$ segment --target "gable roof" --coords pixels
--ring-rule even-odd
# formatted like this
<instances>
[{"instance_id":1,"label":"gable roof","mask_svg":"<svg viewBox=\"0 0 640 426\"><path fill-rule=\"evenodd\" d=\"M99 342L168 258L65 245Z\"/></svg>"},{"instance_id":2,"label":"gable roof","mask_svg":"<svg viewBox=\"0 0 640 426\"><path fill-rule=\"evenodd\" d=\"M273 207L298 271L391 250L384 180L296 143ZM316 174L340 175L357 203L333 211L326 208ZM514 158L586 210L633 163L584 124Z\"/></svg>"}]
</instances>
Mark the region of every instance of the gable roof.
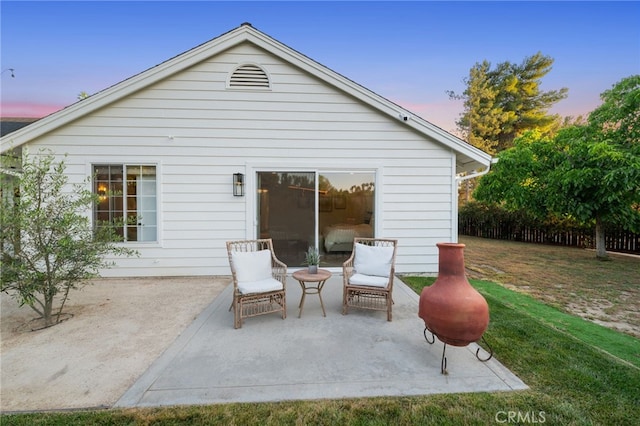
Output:
<instances>
[{"instance_id":1,"label":"gable roof","mask_svg":"<svg viewBox=\"0 0 640 426\"><path fill-rule=\"evenodd\" d=\"M4 117L0 119L0 137L5 136L22 128L38 120L35 118L22 118Z\"/></svg>"},{"instance_id":2,"label":"gable roof","mask_svg":"<svg viewBox=\"0 0 640 426\"><path fill-rule=\"evenodd\" d=\"M409 127L437 141L457 153L457 173L466 172L490 166L491 156L396 104L270 37L245 22L236 28L175 57L62 109L0 139L0 152L4 152L12 148L18 147L34 139L123 98L133 93L203 61L240 43L249 42L294 65L396 120L402 121Z\"/></svg>"}]
</instances>

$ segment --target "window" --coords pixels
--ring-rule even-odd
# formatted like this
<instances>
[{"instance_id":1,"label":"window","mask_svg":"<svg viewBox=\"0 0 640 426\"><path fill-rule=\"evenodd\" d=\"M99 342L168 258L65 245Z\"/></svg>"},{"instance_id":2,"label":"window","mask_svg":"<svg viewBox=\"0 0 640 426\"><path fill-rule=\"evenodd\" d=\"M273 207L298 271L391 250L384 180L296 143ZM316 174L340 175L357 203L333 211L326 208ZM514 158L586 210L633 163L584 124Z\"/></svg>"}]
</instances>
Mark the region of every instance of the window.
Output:
<instances>
[{"instance_id":1,"label":"window","mask_svg":"<svg viewBox=\"0 0 640 426\"><path fill-rule=\"evenodd\" d=\"M110 165L93 165L94 183L94 191L99 197L99 202L94 209L94 223L99 227L101 223L116 224L118 234L126 241L137 241L144 242L157 241L157 214L156 191L156 167L148 165Z\"/></svg>"}]
</instances>

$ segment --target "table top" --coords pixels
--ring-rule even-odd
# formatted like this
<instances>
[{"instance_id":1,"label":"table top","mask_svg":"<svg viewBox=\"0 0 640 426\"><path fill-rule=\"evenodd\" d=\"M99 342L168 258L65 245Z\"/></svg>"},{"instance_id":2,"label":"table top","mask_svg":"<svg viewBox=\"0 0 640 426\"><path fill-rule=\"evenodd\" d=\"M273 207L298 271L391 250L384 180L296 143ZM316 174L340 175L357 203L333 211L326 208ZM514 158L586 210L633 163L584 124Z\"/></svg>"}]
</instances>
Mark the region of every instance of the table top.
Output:
<instances>
[{"instance_id":1,"label":"table top","mask_svg":"<svg viewBox=\"0 0 640 426\"><path fill-rule=\"evenodd\" d=\"M301 281L310 282L317 282L326 280L332 276L331 272L327 270L323 269L318 269L317 274L310 274L307 268L305 268L294 272L292 275L294 279Z\"/></svg>"}]
</instances>

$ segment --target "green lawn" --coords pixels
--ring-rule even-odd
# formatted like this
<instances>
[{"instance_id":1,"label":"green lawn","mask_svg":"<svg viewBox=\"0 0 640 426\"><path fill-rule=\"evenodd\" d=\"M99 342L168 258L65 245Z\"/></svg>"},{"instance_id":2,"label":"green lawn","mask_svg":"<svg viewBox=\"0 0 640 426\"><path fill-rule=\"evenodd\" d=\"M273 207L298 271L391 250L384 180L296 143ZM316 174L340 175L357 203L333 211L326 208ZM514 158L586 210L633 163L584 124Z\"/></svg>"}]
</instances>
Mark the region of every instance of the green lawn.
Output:
<instances>
[{"instance_id":1,"label":"green lawn","mask_svg":"<svg viewBox=\"0 0 640 426\"><path fill-rule=\"evenodd\" d=\"M513 424L520 419L519 424L580 425L640 425L640 340L602 327L545 305L530 297L487 281L472 281L489 303L491 319L486 335L498 360L522 379L531 388L527 391L433 395L416 397L378 398L312 401L287 401L278 403L238 404L76 412L65 412L6 415L0 419L2 425L187 425L214 424L237 425L304 425L309 424L332 425L365 425L414 424L461 425ZM419 293L423 287L432 283L434 278L404 277L404 281Z\"/></svg>"}]
</instances>

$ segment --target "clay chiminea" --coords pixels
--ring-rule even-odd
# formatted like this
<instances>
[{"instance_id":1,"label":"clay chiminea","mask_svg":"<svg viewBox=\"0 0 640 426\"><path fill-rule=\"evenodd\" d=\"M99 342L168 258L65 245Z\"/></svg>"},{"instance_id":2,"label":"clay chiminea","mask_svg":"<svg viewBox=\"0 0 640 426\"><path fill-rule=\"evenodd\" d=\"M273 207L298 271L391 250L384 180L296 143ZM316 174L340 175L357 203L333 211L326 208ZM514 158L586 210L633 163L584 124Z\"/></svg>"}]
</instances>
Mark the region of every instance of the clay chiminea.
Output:
<instances>
[{"instance_id":1,"label":"clay chiminea","mask_svg":"<svg viewBox=\"0 0 640 426\"><path fill-rule=\"evenodd\" d=\"M473 342L480 340L489 323L489 311L487 302L481 294L471 286L466 277L463 252L465 245L454 243L438 243L439 255L439 271L437 279L431 287L426 287L421 291L419 306L419 317L423 319L425 324L425 337L430 342L426 335L427 330L444 343L455 346L465 346ZM446 360L443 349L443 361L442 372L445 373Z\"/></svg>"}]
</instances>

